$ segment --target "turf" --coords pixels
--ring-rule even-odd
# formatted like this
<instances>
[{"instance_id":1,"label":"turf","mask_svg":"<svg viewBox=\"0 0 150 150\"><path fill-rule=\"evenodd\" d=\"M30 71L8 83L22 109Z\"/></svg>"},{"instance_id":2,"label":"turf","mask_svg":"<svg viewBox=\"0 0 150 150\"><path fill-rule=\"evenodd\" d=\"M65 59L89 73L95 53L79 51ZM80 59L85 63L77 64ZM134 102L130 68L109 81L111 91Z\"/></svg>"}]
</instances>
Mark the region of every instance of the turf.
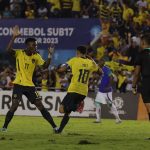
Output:
<instances>
[{"instance_id":1,"label":"turf","mask_svg":"<svg viewBox=\"0 0 150 150\"><path fill-rule=\"evenodd\" d=\"M76 118L71 118L63 133L59 135L55 135L52 129L46 121L41 117L23 117L15 116L9 127L8 131L5 133L0 132L0 150L150 150L150 139L146 139L150 137L150 122L146 121L125 121L121 124L115 124L114 120L103 120L102 124L98 123L97 124L93 123L94 119ZM0 116L0 126L2 126L4 120L4 116ZM58 125L60 122L61 118L54 118L54 119Z\"/></svg>"}]
</instances>

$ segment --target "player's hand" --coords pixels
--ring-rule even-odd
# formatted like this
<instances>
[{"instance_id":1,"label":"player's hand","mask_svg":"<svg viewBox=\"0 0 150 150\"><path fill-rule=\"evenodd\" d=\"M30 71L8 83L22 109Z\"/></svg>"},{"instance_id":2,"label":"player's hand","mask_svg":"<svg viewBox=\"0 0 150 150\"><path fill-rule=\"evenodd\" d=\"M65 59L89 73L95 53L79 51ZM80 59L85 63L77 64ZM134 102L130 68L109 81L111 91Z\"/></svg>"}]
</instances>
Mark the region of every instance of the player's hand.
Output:
<instances>
[{"instance_id":1,"label":"player's hand","mask_svg":"<svg viewBox=\"0 0 150 150\"><path fill-rule=\"evenodd\" d=\"M55 47L53 43L52 42L48 48L48 52L51 56L54 52Z\"/></svg>"},{"instance_id":2,"label":"player's hand","mask_svg":"<svg viewBox=\"0 0 150 150\"><path fill-rule=\"evenodd\" d=\"M12 33L13 37L17 37L21 35L21 32L19 30L19 26L17 25L16 24L13 28Z\"/></svg>"},{"instance_id":3,"label":"player's hand","mask_svg":"<svg viewBox=\"0 0 150 150\"><path fill-rule=\"evenodd\" d=\"M132 87L132 92L133 94L137 94L137 87Z\"/></svg>"}]
</instances>

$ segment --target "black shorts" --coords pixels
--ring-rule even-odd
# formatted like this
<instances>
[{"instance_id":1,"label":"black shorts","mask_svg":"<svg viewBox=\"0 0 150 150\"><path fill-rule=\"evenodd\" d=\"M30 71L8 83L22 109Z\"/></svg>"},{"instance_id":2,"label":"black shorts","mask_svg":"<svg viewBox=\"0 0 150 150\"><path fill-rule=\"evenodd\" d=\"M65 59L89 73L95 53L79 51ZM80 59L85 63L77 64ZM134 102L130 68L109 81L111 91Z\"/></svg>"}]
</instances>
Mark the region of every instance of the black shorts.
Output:
<instances>
[{"instance_id":1,"label":"black shorts","mask_svg":"<svg viewBox=\"0 0 150 150\"><path fill-rule=\"evenodd\" d=\"M141 92L142 98L144 103L150 103L150 77L148 78L143 78L142 81L141 88Z\"/></svg>"},{"instance_id":2,"label":"black shorts","mask_svg":"<svg viewBox=\"0 0 150 150\"><path fill-rule=\"evenodd\" d=\"M78 103L79 105L81 101L83 101L86 96L76 93L67 93L67 94L64 98L61 104L64 106L64 111L68 113L70 113L72 111L76 111L77 109Z\"/></svg>"},{"instance_id":3,"label":"black shorts","mask_svg":"<svg viewBox=\"0 0 150 150\"><path fill-rule=\"evenodd\" d=\"M13 90L12 98L15 99L17 99L19 102L22 98L22 94L23 96L24 94L33 105L36 100L41 100L41 97L36 90L35 87L28 86L24 86L16 84L15 83Z\"/></svg>"}]
</instances>

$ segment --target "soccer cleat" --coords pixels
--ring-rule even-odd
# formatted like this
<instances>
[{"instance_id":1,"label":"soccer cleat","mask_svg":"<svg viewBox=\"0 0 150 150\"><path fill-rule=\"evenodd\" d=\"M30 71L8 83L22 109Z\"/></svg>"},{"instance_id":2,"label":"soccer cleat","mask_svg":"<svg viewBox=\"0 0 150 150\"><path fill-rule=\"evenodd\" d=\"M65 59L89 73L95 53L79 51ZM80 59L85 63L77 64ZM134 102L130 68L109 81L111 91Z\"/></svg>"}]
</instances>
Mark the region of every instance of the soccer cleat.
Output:
<instances>
[{"instance_id":1,"label":"soccer cleat","mask_svg":"<svg viewBox=\"0 0 150 150\"><path fill-rule=\"evenodd\" d=\"M102 122L97 120L92 123L100 123Z\"/></svg>"},{"instance_id":2,"label":"soccer cleat","mask_svg":"<svg viewBox=\"0 0 150 150\"><path fill-rule=\"evenodd\" d=\"M7 132L7 128L1 128L0 131L3 132Z\"/></svg>"},{"instance_id":3,"label":"soccer cleat","mask_svg":"<svg viewBox=\"0 0 150 150\"><path fill-rule=\"evenodd\" d=\"M56 134L60 134L61 132L58 127L57 127L53 129L54 133Z\"/></svg>"},{"instance_id":4,"label":"soccer cleat","mask_svg":"<svg viewBox=\"0 0 150 150\"><path fill-rule=\"evenodd\" d=\"M116 124L118 124L122 123L121 119L116 119Z\"/></svg>"}]
</instances>

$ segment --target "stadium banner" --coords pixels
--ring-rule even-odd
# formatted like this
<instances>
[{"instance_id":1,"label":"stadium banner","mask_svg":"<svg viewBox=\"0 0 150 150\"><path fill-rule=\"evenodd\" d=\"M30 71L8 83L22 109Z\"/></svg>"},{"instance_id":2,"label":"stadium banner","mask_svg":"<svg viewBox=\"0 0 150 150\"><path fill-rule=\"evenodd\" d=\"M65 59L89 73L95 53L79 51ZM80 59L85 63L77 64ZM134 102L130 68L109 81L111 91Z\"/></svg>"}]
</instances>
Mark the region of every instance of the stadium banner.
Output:
<instances>
[{"instance_id":1,"label":"stadium banner","mask_svg":"<svg viewBox=\"0 0 150 150\"><path fill-rule=\"evenodd\" d=\"M131 92L126 92L128 93L113 93L113 102L116 106L121 119L133 120L137 120L138 107L139 101L139 94L135 95ZM112 114L108 113L109 110L107 106L105 105L106 106L102 107L102 118L114 118L114 116Z\"/></svg>"},{"instance_id":2,"label":"stadium banner","mask_svg":"<svg viewBox=\"0 0 150 150\"><path fill-rule=\"evenodd\" d=\"M25 38L30 37L35 37L39 43L38 48L41 49L47 49L49 45L49 43L54 43L58 49L74 49L79 45L84 44L84 45L89 43L101 30L100 23L99 19L49 19L45 20L39 19L30 20L26 19L12 19L14 20L8 19L0 19L0 50L5 50L6 46L9 41L12 34L12 28L16 25L20 26L20 31L22 34L21 36L17 38L14 42L14 48L18 49L21 48L25 47L24 42L25 42Z\"/></svg>"},{"instance_id":3,"label":"stadium banner","mask_svg":"<svg viewBox=\"0 0 150 150\"><path fill-rule=\"evenodd\" d=\"M61 102L66 94L66 92L39 92L39 93L42 97L42 99L43 103L46 108L51 114L53 116L61 116L63 115L59 113L59 106ZM41 114L35 106L29 102L25 96L23 96L22 101L21 101L17 110L15 113L15 115L32 116L41 116ZM0 114L5 115L9 109L12 103L11 100L12 91L1 91L0 94ZM91 112L93 112L94 104L92 99L88 97L85 100L85 105L84 110L82 113L74 112L71 113L71 117L72 116L89 117Z\"/></svg>"},{"instance_id":4,"label":"stadium banner","mask_svg":"<svg viewBox=\"0 0 150 150\"><path fill-rule=\"evenodd\" d=\"M137 119L138 107L138 95L134 95L131 93L113 93L113 102L116 106L120 115L121 119L126 119L135 120ZM42 100L44 105L52 115L53 116L61 116L63 115L59 113L58 109L61 102L66 94L66 92L40 92L38 93L42 96ZM34 105L29 102L24 95L23 98L19 105L19 106L16 112L15 111L15 115L32 116L41 116L41 114ZM84 109L82 113L74 112L71 113L71 116L82 117L95 117L95 112L94 97L95 95L94 94L87 95L89 96L85 98L85 104ZM1 98L0 105L0 114L5 115L9 109L11 105L11 99L12 91L1 91L0 94L0 100ZM112 114L109 113L109 110L106 105L103 105L102 110L102 118L114 118Z\"/></svg>"}]
</instances>

